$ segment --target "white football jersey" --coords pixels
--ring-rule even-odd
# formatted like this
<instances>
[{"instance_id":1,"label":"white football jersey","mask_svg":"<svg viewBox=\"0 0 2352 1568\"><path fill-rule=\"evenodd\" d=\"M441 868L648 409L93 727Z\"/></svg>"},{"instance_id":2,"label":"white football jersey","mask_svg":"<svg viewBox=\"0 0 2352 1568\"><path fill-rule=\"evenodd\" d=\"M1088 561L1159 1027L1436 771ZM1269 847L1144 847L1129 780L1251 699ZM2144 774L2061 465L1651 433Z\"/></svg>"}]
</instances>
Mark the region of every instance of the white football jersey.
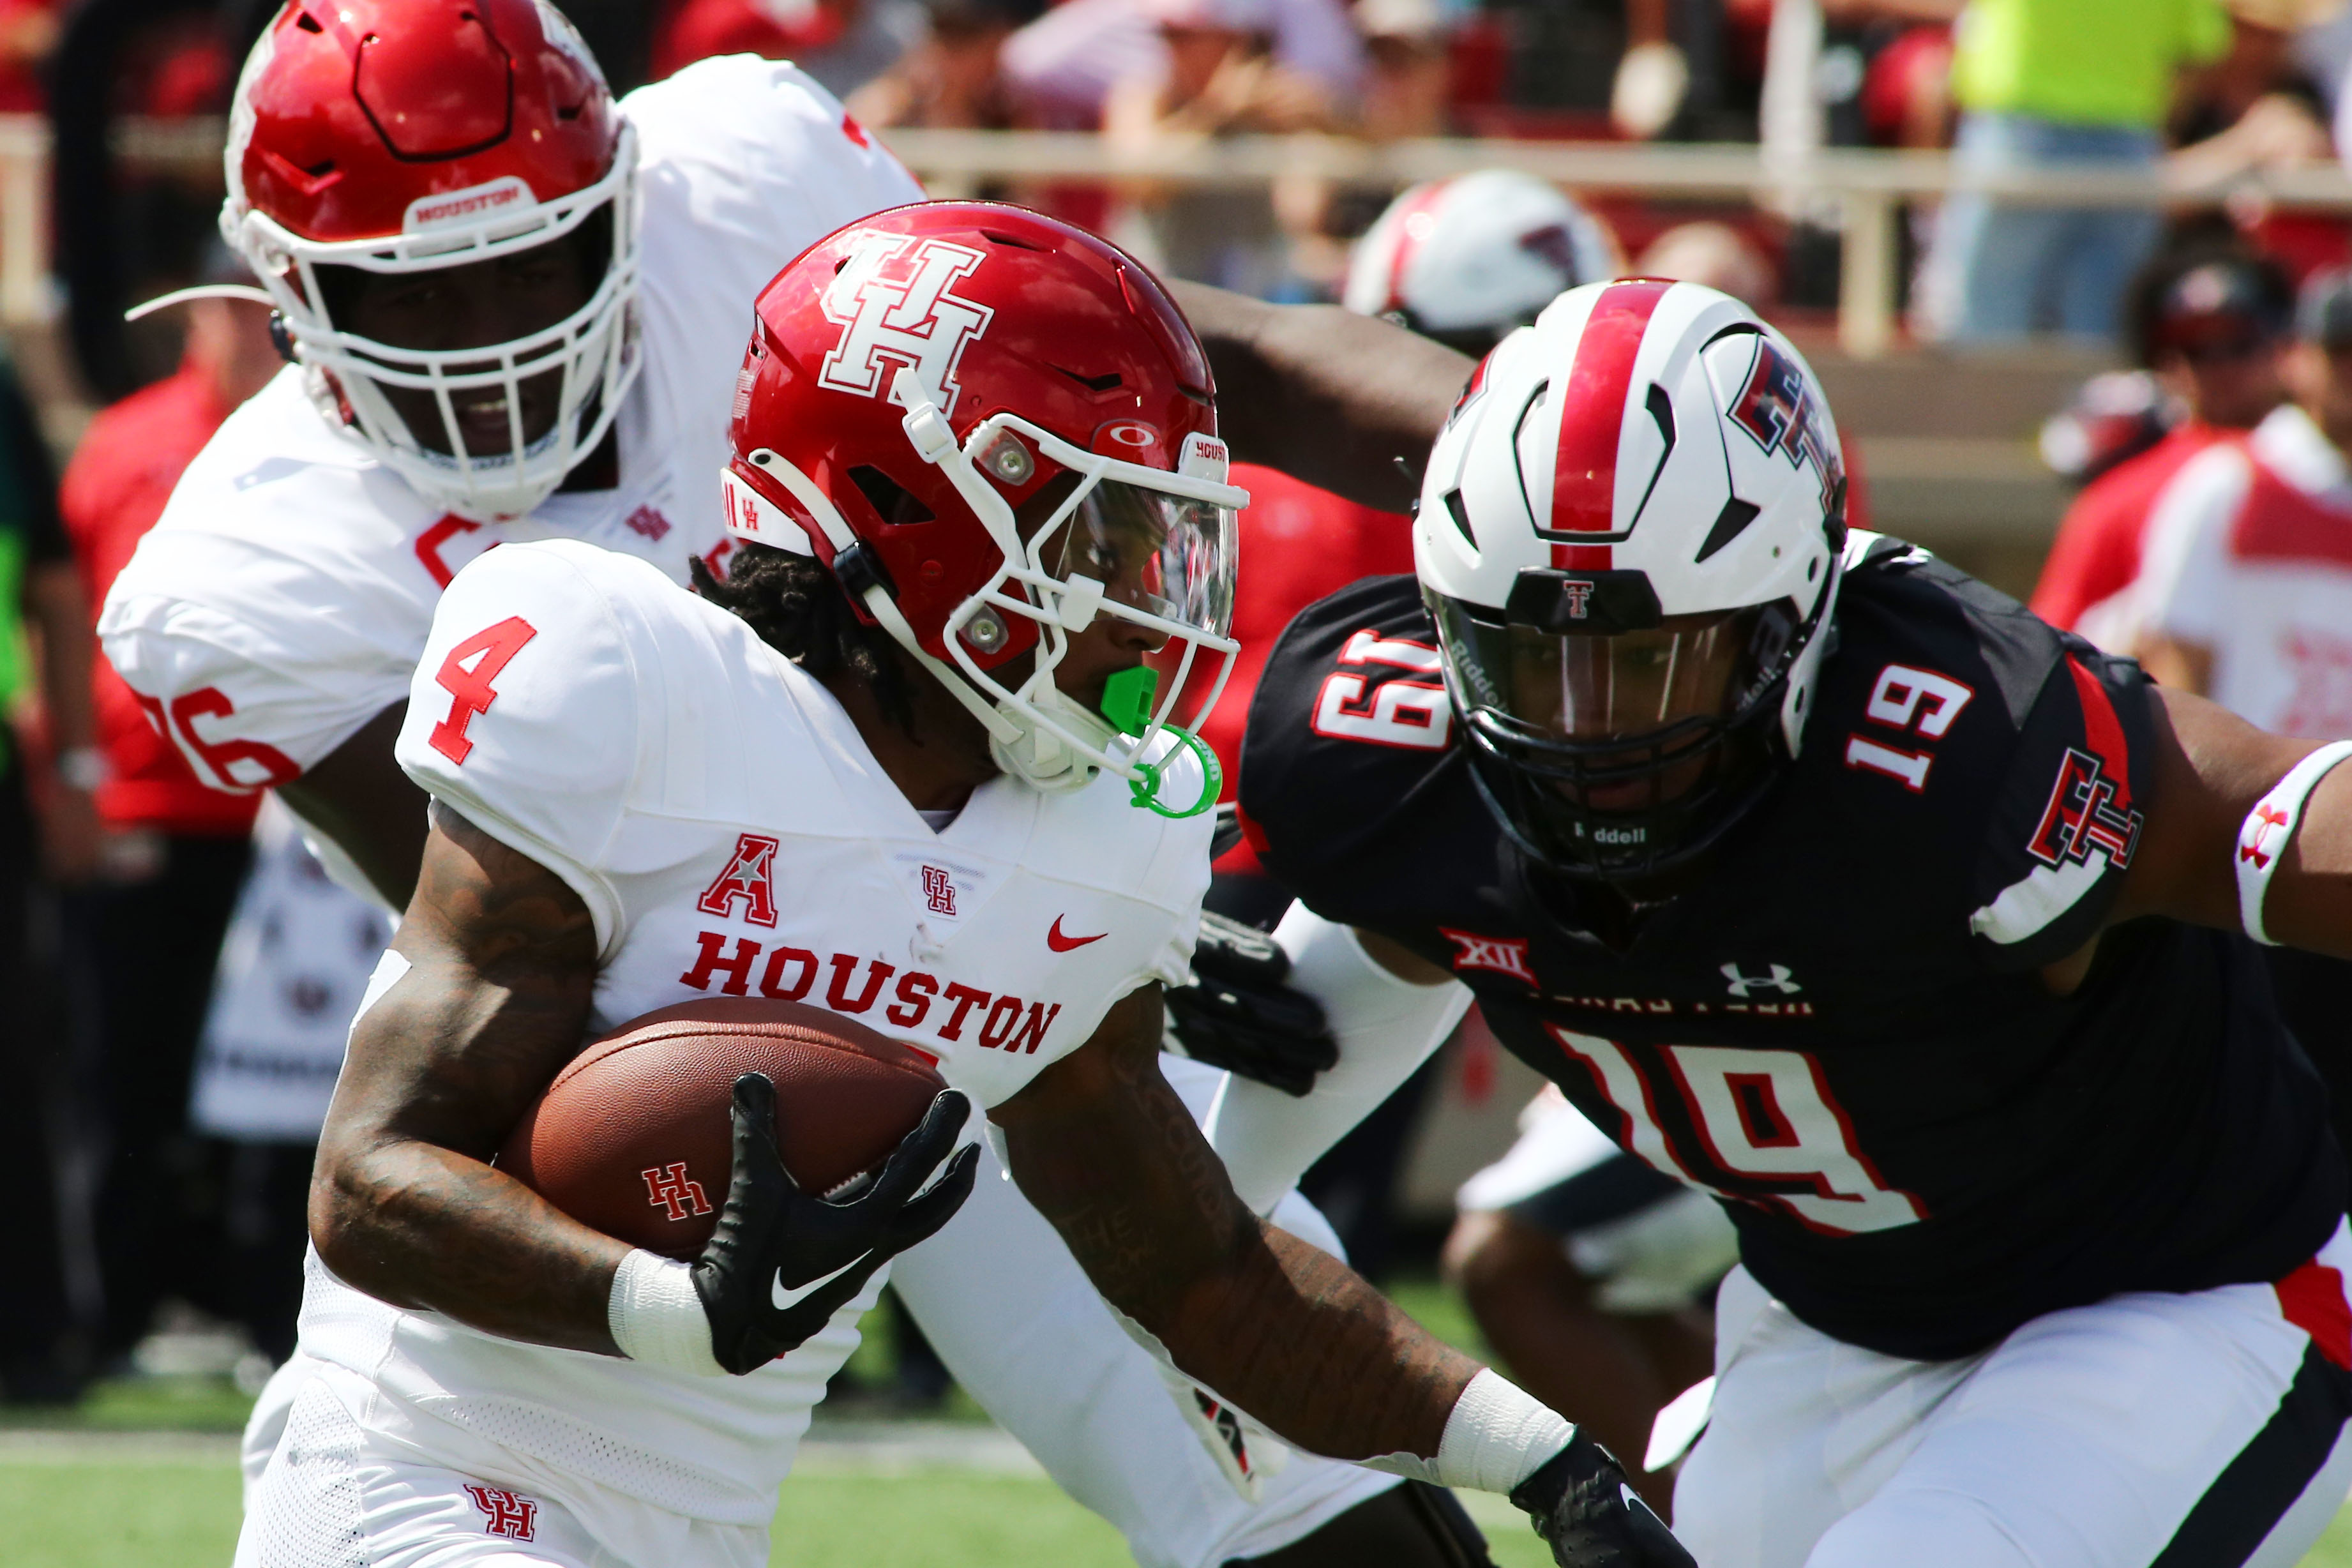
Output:
<instances>
[{"instance_id":1,"label":"white football jersey","mask_svg":"<svg viewBox=\"0 0 2352 1568\"><path fill-rule=\"evenodd\" d=\"M318 763L373 716L404 699L438 596L462 564L499 543L574 537L644 558L683 583L690 555L719 559L727 549L716 475L725 459L733 391L758 290L797 253L844 223L923 196L912 176L849 120L837 100L791 66L735 56L702 62L622 100L640 140L642 270L635 308L645 365L615 423L621 483L615 490L555 494L525 519L488 526L444 514L321 415L292 367L232 416L185 473L163 517L112 586L99 626L108 656L208 784L238 792L285 783Z\"/></svg>"},{"instance_id":2,"label":"white football jersey","mask_svg":"<svg viewBox=\"0 0 2352 1568\"><path fill-rule=\"evenodd\" d=\"M592 910L600 956L592 1026L600 1030L693 996L776 996L831 1008L917 1047L981 1106L997 1105L1090 1037L1111 1005L1144 984L1185 978L1207 880L1210 816L1171 821L1135 807L1122 780L1049 795L1002 776L981 787L946 829L935 832L883 773L834 697L730 614L677 587L644 562L566 540L514 546L478 559L442 596L396 750L403 766L435 799L565 879ZM434 1415L509 1451L505 1461L450 1435L442 1463L501 1463L500 1484L558 1486L568 1473L654 1506L640 1517L599 1519L603 1538L640 1542L690 1520L762 1522L825 1379L856 1342L856 1320L874 1293L843 1310L822 1338L747 1378L709 1378L498 1339L430 1313L403 1312L314 1274L303 1317L305 1352L366 1374L381 1397L357 1418L423 1447ZM516 1475L516 1455L554 1474ZM571 1506L612 1509L572 1490ZM632 1561L676 1560L644 1547Z\"/></svg>"},{"instance_id":3,"label":"white football jersey","mask_svg":"<svg viewBox=\"0 0 2352 1568\"><path fill-rule=\"evenodd\" d=\"M2149 631L2206 647L2213 653L2210 696L2251 722L2274 732L2324 739L2352 738L2352 478L2344 457L2303 410L2290 404L2270 415L2243 443L2218 446L2191 459L2169 483L2152 510L2142 578L2135 589Z\"/></svg>"}]
</instances>

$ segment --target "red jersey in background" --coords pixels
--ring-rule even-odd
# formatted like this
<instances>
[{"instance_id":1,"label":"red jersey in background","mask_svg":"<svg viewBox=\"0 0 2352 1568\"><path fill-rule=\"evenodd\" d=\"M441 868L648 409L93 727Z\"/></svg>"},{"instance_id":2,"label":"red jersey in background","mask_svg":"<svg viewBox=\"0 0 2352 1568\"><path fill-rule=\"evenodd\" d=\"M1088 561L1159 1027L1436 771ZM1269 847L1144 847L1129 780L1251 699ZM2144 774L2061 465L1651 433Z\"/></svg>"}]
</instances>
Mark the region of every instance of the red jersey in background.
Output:
<instances>
[{"instance_id":1,"label":"red jersey in background","mask_svg":"<svg viewBox=\"0 0 2352 1568\"><path fill-rule=\"evenodd\" d=\"M143 536L156 522L182 473L228 415L206 376L184 364L178 372L98 414L80 442L61 482L58 505L94 612ZM102 658L94 663L93 686L98 741L107 758L110 775L96 793L97 810L110 827L150 827L165 833L241 837L249 833L260 796L229 795L209 789L197 780L174 748L153 729L131 690Z\"/></svg>"},{"instance_id":2,"label":"red jersey in background","mask_svg":"<svg viewBox=\"0 0 2352 1568\"><path fill-rule=\"evenodd\" d=\"M2128 656L2139 632L2137 611L2127 593L2140 574L2145 533L2155 502L2186 461L2217 442L2242 439L2244 433L2192 421L2172 431L2154 447L2110 469L2084 489L2064 515L2030 604L2032 612L2050 624L2076 632L2110 652Z\"/></svg>"},{"instance_id":3,"label":"red jersey in background","mask_svg":"<svg viewBox=\"0 0 2352 1568\"><path fill-rule=\"evenodd\" d=\"M1228 686L1201 732L1226 771L1223 799L1234 800L1248 709L1261 671L1280 633L1303 607L1363 577L1413 572L1410 518L1360 505L1269 468L1243 463L1233 468L1231 482L1251 492L1251 503L1240 515L1234 634L1242 645ZM1260 867L1246 842L1218 861L1219 871L1256 873Z\"/></svg>"}]
</instances>

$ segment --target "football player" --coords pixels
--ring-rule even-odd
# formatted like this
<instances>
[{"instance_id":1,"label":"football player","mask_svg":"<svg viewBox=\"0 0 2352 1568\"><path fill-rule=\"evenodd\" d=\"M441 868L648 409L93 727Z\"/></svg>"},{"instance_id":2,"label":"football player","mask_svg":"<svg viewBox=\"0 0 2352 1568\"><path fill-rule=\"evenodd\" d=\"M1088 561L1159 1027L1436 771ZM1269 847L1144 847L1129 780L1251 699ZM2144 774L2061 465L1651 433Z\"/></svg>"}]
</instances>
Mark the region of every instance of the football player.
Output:
<instances>
[{"instance_id":1,"label":"football player","mask_svg":"<svg viewBox=\"0 0 2352 1568\"><path fill-rule=\"evenodd\" d=\"M110 658L204 780L226 790L273 787L317 829L316 844L396 909L409 901L425 843L425 801L393 760L393 746L438 595L460 566L496 544L568 537L645 560L682 584L695 558L728 559L716 487L748 305L780 264L846 220L921 197L915 182L820 89L790 67L740 58L704 62L617 105L562 17L537 0L353 0L335 6L289 4L256 47L236 93L223 226L266 286L295 363L227 421L110 593L101 626ZM1350 1531L1413 1542L1428 1563L1447 1562L1468 1521L1396 1478L1303 1457L1276 1475L1232 1415L1171 1398L1153 1363L1121 1333L1058 1241L1008 1183L989 1182L953 1229L905 1262L897 1283L959 1378L1082 1501L1111 1521L1150 1568L1197 1568L1290 1549L1330 1563L1354 1561ZM247 1437L249 1475L266 1463L311 1363L298 1355L259 1404ZM1244 335L1267 329L1244 305L1207 298ZM1313 456L1389 475L1389 464L1332 447ZM1284 1217L1312 1231L1320 1219L1297 1205Z\"/></svg>"},{"instance_id":2,"label":"football player","mask_svg":"<svg viewBox=\"0 0 2352 1568\"><path fill-rule=\"evenodd\" d=\"M2279 739L2145 677L1910 546L1844 528L1841 455L1820 386L1794 347L1735 300L1698 286L1633 279L1571 291L1482 362L1436 441L1415 525L1417 574L1335 594L1296 621L1262 677L1244 752L1241 805L1270 870L1406 979L1466 984L1501 1038L1647 1164L1723 1201L1744 1259L1719 1293L1713 1414L1675 1489L1676 1528L1708 1568L2294 1563L2323 1530L2352 1479L2352 1337L2344 1172L2315 1081L2272 1011L2254 942L2352 954L2351 746ZM1244 1196L1262 1203L1281 1118L1313 1104L1235 1080L1216 1125ZM1387 990L1363 1003L1322 990L1344 1059L1379 1056Z\"/></svg>"},{"instance_id":3,"label":"football player","mask_svg":"<svg viewBox=\"0 0 2352 1568\"><path fill-rule=\"evenodd\" d=\"M1157 282L1103 241L1018 207L939 202L861 219L802 255L762 292L737 391L725 489L735 569L686 595L651 565L571 541L513 544L463 569L438 605L396 751L435 807L417 892L361 1013L320 1152L307 1334L318 1363L255 1496L243 1562L761 1563L776 1484L890 1257L941 1225L973 1181L976 1150L949 1153L974 1100L1007 1167L1139 1340L1301 1445L1434 1481L1510 1492L1567 1564L1687 1564L1600 1448L1523 1393L1433 1339L1334 1260L1251 1215L1158 1068L1161 984L1184 977L1207 870L1216 769L1176 719L1213 700L1227 658L1234 508L1205 354ZM691 1265L634 1250L563 1215L486 1159L583 1035L692 996L799 999L861 1018L933 1056L951 1085L869 1188L829 1201L799 1193L779 1163L766 1079L737 1080L734 1175L712 1241ZM1008 1337L1054 1330L1016 1318L992 1325Z\"/></svg>"}]
</instances>

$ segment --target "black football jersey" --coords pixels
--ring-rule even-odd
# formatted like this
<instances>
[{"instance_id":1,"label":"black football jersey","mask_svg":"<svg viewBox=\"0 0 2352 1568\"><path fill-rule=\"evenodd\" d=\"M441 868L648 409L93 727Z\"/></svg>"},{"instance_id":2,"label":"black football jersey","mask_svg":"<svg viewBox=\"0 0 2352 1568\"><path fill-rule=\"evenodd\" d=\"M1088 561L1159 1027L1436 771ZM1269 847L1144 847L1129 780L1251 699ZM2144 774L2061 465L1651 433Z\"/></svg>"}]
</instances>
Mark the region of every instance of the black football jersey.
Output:
<instances>
[{"instance_id":1,"label":"black football jersey","mask_svg":"<svg viewBox=\"0 0 2352 1568\"><path fill-rule=\"evenodd\" d=\"M1469 984L1498 1037L1640 1159L1725 1201L1754 1277L1806 1321L1842 1340L1894 1355L1937 1360L1981 1351L2032 1317L2131 1289L2181 1291L2280 1278L2316 1252L2344 1213L2344 1174L2315 1079L2278 1022L2255 949L2242 937L2150 918L2108 931L2083 984L2059 997L2039 973L2098 932L2137 847L2152 777L2153 693L2135 664L2105 656L1929 555L1890 540L1856 536L1800 757L1716 853L1701 879L1604 945L1592 892L1532 868L1482 805L1442 685L1434 629L1411 577L1364 580L1304 611L1272 652L1251 710L1241 773L1241 811L1267 868L1319 914L1392 938Z\"/></svg>"}]
</instances>

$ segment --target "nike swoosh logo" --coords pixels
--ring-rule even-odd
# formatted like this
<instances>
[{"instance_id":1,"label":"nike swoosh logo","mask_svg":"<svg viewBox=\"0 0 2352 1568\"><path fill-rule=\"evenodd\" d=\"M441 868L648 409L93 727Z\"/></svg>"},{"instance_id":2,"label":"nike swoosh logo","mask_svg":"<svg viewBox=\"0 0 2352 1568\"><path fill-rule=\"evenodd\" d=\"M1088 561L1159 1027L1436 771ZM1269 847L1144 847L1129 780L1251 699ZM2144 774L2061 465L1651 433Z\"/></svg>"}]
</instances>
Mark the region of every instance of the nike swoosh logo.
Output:
<instances>
[{"instance_id":1,"label":"nike swoosh logo","mask_svg":"<svg viewBox=\"0 0 2352 1568\"><path fill-rule=\"evenodd\" d=\"M782 1285L780 1268L772 1281L772 1305L779 1310L788 1310L795 1306L824 1286L858 1266L864 1259L864 1254L829 1273L796 1288L788 1289Z\"/></svg>"},{"instance_id":2,"label":"nike swoosh logo","mask_svg":"<svg viewBox=\"0 0 2352 1568\"><path fill-rule=\"evenodd\" d=\"M1062 916L1057 916L1046 938L1049 948L1055 952L1066 952L1104 939L1108 932L1080 937L1072 937L1065 934L1062 929Z\"/></svg>"}]
</instances>

